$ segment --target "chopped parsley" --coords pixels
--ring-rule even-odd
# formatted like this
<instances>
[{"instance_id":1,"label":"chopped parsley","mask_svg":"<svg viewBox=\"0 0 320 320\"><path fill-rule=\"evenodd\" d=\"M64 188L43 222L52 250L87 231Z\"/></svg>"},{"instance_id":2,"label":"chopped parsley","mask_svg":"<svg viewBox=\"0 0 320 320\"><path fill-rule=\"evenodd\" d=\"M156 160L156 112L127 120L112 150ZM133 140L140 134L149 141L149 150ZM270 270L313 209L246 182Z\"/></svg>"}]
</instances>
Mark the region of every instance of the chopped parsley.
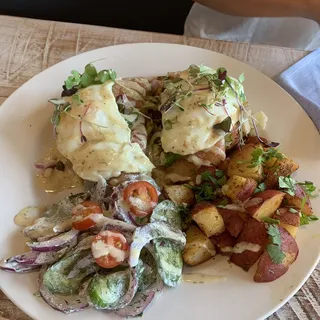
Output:
<instances>
[{"instance_id":1,"label":"chopped parsley","mask_svg":"<svg viewBox=\"0 0 320 320\"><path fill-rule=\"evenodd\" d=\"M285 255L283 251L281 251L281 242L282 244L281 235L279 229L275 224L270 224L268 227L267 232L269 236L270 243L268 244L266 249L273 263L277 264L281 264L285 257Z\"/></svg>"},{"instance_id":2,"label":"chopped parsley","mask_svg":"<svg viewBox=\"0 0 320 320\"><path fill-rule=\"evenodd\" d=\"M282 190L283 188L285 192L292 196L295 196L295 189L296 181L289 176L287 177L280 176L278 180L279 182L279 186Z\"/></svg>"},{"instance_id":3,"label":"chopped parsley","mask_svg":"<svg viewBox=\"0 0 320 320\"><path fill-rule=\"evenodd\" d=\"M165 166L168 167L172 165L174 163L183 156L181 156L181 155L170 152L165 154Z\"/></svg>"},{"instance_id":4,"label":"chopped parsley","mask_svg":"<svg viewBox=\"0 0 320 320\"><path fill-rule=\"evenodd\" d=\"M271 218L270 217L266 217L262 219L264 222L271 224L280 224L280 220Z\"/></svg>"},{"instance_id":5,"label":"chopped parsley","mask_svg":"<svg viewBox=\"0 0 320 320\"><path fill-rule=\"evenodd\" d=\"M311 222L313 222L319 220L318 216L312 215L309 216L302 213L300 217L300 226L307 225Z\"/></svg>"},{"instance_id":6,"label":"chopped parsley","mask_svg":"<svg viewBox=\"0 0 320 320\"><path fill-rule=\"evenodd\" d=\"M314 198L318 196L315 192L317 188L316 187L313 183L314 182L308 181L304 181L306 182L299 182L298 184L301 186L308 196Z\"/></svg>"},{"instance_id":7,"label":"chopped parsley","mask_svg":"<svg viewBox=\"0 0 320 320\"><path fill-rule=\"evenodd\" d=\"M256 193L261 192L266 190L266 185L263 181L262 183L260 183L254 191L254 193Z\"/></svg>"},{"instance_id":8,"label":"chopped parsley","mask_svg":"<svg viewBox=\"0 0 320 320\"><path fill-rule=\"evenodd\" d=\"M277 149L273 148L269 148L265 150L259 147L254 149L251 155L251 160L242 162L243 163L249 163L251 164L247 167L249 168L253 168L261 165L265 165L267 161L273 158L282 159L284 158L283 154Z\"/></svg>"}]
</instances>

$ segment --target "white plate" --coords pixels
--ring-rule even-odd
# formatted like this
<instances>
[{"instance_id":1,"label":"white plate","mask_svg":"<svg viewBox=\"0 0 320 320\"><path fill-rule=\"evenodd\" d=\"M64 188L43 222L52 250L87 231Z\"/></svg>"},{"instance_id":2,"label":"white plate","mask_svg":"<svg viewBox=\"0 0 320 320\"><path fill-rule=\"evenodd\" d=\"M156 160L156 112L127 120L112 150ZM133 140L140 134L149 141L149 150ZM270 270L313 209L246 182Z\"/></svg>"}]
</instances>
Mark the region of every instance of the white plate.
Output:
<instances>
[{"instance_id":1,"label":"white plate","mask_svg":"<svg viewBox=\"0 0 320 320\"><path fill-rule=\"evenodd\" d=\"M168 71L181 70L186 68L191 64L204 64L216 68L222 66L226 67L230 74L236 77L245 72L245 88L252 110L262 110L269 116L268 133L272 140L280 141L282 150L299 163L301 167L296 177L301 180L312 180L320 187L320 164L319 155L320 137L312 122L297 103L284 91L271 80L253 68L221 54L192 47L167 44L132 44L103 48L82 54L62 62L44 71L19 88L0 108L0 181L1 185L0 200L1 205L0 242L0 257L5 257L25 251L23 239L13 221L13 217L22 207L32 204L52 202L57 198L46 195L35 187L33 164L52 144L52 130L48 120L53 110L46 101L50 98L59 96L63 82L72 69L82 70L86 63L101 59L96 64L97 68L114 68L120 76L144 76L163 75ZM248 274L220 257L193 269L194 271L226 276L227 281L199 285L183 283L176 289L167 290L153 302L144 315L144 319L190 319L253 320L265 318L286 302L304 283L316 265L319 257L320 243L319 223L314 223L299 230L297 238L300 249L299 257L287 274L275 282L264 284L257 284L252 281L253 270ZM51 309L40 299L32 295L37 291L37 274L17 275L0 272L0 287L15 304L35 319L57 320L66 319L65 315ZM92 310L87 310L81 313L69 315L68 319L112 319L117 317L105 313ZM319 199L313 202L316 213L320 208Z\"/></svg>"}]
</instances>

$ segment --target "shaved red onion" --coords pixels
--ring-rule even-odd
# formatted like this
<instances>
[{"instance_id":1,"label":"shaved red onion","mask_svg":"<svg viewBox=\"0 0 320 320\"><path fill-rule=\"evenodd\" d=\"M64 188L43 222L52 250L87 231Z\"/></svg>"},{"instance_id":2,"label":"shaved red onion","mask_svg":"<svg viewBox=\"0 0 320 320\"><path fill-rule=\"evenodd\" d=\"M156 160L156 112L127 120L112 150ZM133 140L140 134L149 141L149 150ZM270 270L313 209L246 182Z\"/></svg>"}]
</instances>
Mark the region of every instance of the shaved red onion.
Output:
<instances>
[{"instance_id":1,"label":"shaved red onion","mask_svg":"<svg viewBox=\"0 0 320 320\"><path fill-rule=\"evenodd\" d=\"M42 266L39 276L39 285L40 289L39 290L41 295L45 302L49 305L54 309L62 312L66 314L75 313L73 312L78 312L88 307L88 303L86 298L82 296L77 295L69 296L61 296L53 294L46 288L43 282L43 276L47 268Z\"/></svg>"},{"instance_id":2,"label":"shaved red onion","mask_svg":"<svg viewBox=\"0 0 320 320\"><path fill-rule=\"evenodd\" d=\"M59 160L41 160L34 163L35 168L44 170L48 168L54 168L56 165L58 161Z\"/></svg>"},{"instance_id":3,"label":"shaved red onion","mask_svg":"<svg viewBox=\"0 0 320 320\"><path fill-rule=\"evenodd\" d=\"M40 242L28 242L27 245L34 251L46 252L53 251L57 251L67 246L78 236L79 232L79 231L71 229L71 230L65 233L59 235L46 241Z\"/></svg>"},{"instance_id":4,"label":"shaved red onion","mask_svg":"<svg viewBox=\"0 0 320 320\"><path fill-rule=\"evenodd\" d=\"M7 272L24 273L32 272L37 271L40 267L41 266L28 265L19 263L13 260L8 260L1 263L0 264L0 270L7 271Z\"/></svg>"},{"instance_id":5,"label":"shaved red onion","mask_svg":"<svg viewBox=\"0 0 320 320\"><path fill-rule=\"evenodd\" d=\"M68 280L69 279L76 277L81 271L81 269L88 268L90 267L90 265L96 264L95 260L91 253L90 253L78 261L76 263L73 267L72 269L67 276ZM96 269L96 266L93 268Z\"/></svg>"}]
</instances>

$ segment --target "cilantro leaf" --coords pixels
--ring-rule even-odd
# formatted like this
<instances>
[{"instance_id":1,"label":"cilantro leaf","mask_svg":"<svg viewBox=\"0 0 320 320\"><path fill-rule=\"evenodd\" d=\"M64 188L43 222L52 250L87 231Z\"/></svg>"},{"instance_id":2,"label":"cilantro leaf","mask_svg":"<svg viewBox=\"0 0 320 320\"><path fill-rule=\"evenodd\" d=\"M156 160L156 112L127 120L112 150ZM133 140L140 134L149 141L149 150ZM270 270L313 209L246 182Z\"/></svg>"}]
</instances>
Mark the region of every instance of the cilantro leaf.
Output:
<instances>
[{"instance_id":1,"label":"cilantro leaf","mask_svg":"<svg viewBox=\"0 0 320 320\"><path fill-rule=\"evenodd\" d=\"M268 227L267 233L269 234L271 243L277 245L281 246L281 235L279 229L276 225L270 224Z\"/></svg>"},{"instance_id":2,"label":"cilantro leaf","mask_svg":"<svg viewBox=\"0 0 320 320\"><path fill-rule=\"evenodd\" d=\"M279 182L279 186L282 190L283 188L285 192L292 196L296 195L295 194L295 187L296 181L289 176L287 177L280 176L278 180Z\"/></svg>"},{"instance_id":3,"label":"cilantro leaf","mask_svg":"<svg viewBox=\"0 0 320 320\"><path fill-rule=\"evenodd\" d=\"M308 181L304 181L306 182L299 182L298 184L301 186L308 196L313 197L313 198L318 196L318 194L313 193L315 192L317 188L316 187L313 183L314 182Z\"/></svg>"},{"instance_id":4,"label":"cilantro leaf","mask_svg":"<svg viewBox=\"0 0 320 320\"><path fill-rule=\"evenodd\" d=\"M170 166L175 162L182 157L181 155L170 152L165 154L165 166L168 167Z\"/></svg>"},{"instance_id":5,"label":"cilantro leaf","mask_svg":"<svg viewBox=\"0 0 320 320\"><path fill-rule=\"evenodd\" d=\"M239 79L238 79L240 83L243 83L245 81L245 77L243 72L239 77Z\"/></svg>"},{"instance_id":6,"label":"cilantro leaf","mask_svg":"<svg viewBox=\"0 0 320 320\"><path fill-rule=\"evenodd\" d=\"M282 159L283 159L283 154L277 149L273 148L269 148L266 150L265 150L260 147L254 149L251 155L251 162L250 160L251 165L247 167L250 168L252 168L256 167L260 165L265 165L267 161L273 158Z\"/></svg>"},{"instance_id":7,"label":"cilantro leaf","mask_svg":"<svg viewBox=\"0 0 320 320\"><path fill-rule=\"evenodd\" d=\"M270 217L266 217L262 219L264 222L271 224L280 224L280 220L271 218Z\"/></svg>"},{"instance_id":8,"label":"cilantro leaf","mask_svg":"<svg viewBox=\"0 0 320 320\"><path fill-rule=\"evenodd\" d=\"M221 178L225 175L223 171L218 169L215 171L215 175L217 178Z\"/></svg>"},{"instance_id":9,"label":"cilantro leaf","mask_svg":"<svg viewBox=\"0 0 320 320\"><path fill-rule=\"evenodd\" d=\"M318 217L314 215L308 216L304 214L301 214L300 219L300 226L307 225L311 222L319 220L319 218Z\"/></svg>"},{"instance_id":10,"label":"cilantro leaf","mask_svg":"<svg viewBox=\"0 0 320 320\"><path fill-rule=\"evenodd\" d=\"M285 257L285 255L281 250L279 246L274 244L268 244L267 248L266 249L273 263L277 264L281 264Z\"/></svg>"},{"instance_id":11,"label":"cilantro leaf","mask_svg":"<svg viewBox=\"0 0 320 320\"><path fill-rule=\"evenodd\" d=\"M260 183L254 191L254 193L256 193L261 192L266 190L266 185L263 181L262 183Z\"/></svg>"}]
</instances>

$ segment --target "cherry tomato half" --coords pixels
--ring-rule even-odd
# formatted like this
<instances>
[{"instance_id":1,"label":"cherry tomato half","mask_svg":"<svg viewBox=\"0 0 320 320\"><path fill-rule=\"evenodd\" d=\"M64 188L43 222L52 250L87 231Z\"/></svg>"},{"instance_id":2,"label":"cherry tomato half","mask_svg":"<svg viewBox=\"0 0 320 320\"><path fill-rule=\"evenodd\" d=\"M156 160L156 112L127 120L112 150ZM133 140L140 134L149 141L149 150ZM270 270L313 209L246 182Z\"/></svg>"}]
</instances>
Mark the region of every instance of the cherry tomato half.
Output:
<instances>
[{"instance_id":1,"label":"cherry tomato half","mask_svg":"<svg viewBox=\"0 0 320 320\"><path fill-rule=\"evenodd\" d=\"M129 184L124 190L124 201L129 205L131 213L136 216L141 217L147 216L147 215L151 214L158 202L158 194L156 189L153 185L148 182L144 181L139 181Z\"/></svg>"},{"instance_id":2,"label":"cherry tomato half","mask_svg":"<svg viewBox=\"0 0 320 320\"><path fill-rule=\"evenodd\" d=\"M94 220L89 217L87 217L91 215L92 218L96 215L102 215L103 211L101 207L100 207L98 203L91 201L85 201L75 206L72 210L72 225L74 229L79 230L86 230L94 226L95 226L96 222Z\"/></svg>"},{"instance_id":3,"label":"cherry tomato half","mask_svg":"<svg viewBox=\"0 0 320 320\"><path fill-rule=\"evenodd\" d=\"M117 266L123 262L127 258L129 251L129 246L126 239L120 232L116 231L107 230L99 233L95 238L92 243L91 249L96 262L98 265L104 268L113 268Z\"/></svg>"}]
</instances>

